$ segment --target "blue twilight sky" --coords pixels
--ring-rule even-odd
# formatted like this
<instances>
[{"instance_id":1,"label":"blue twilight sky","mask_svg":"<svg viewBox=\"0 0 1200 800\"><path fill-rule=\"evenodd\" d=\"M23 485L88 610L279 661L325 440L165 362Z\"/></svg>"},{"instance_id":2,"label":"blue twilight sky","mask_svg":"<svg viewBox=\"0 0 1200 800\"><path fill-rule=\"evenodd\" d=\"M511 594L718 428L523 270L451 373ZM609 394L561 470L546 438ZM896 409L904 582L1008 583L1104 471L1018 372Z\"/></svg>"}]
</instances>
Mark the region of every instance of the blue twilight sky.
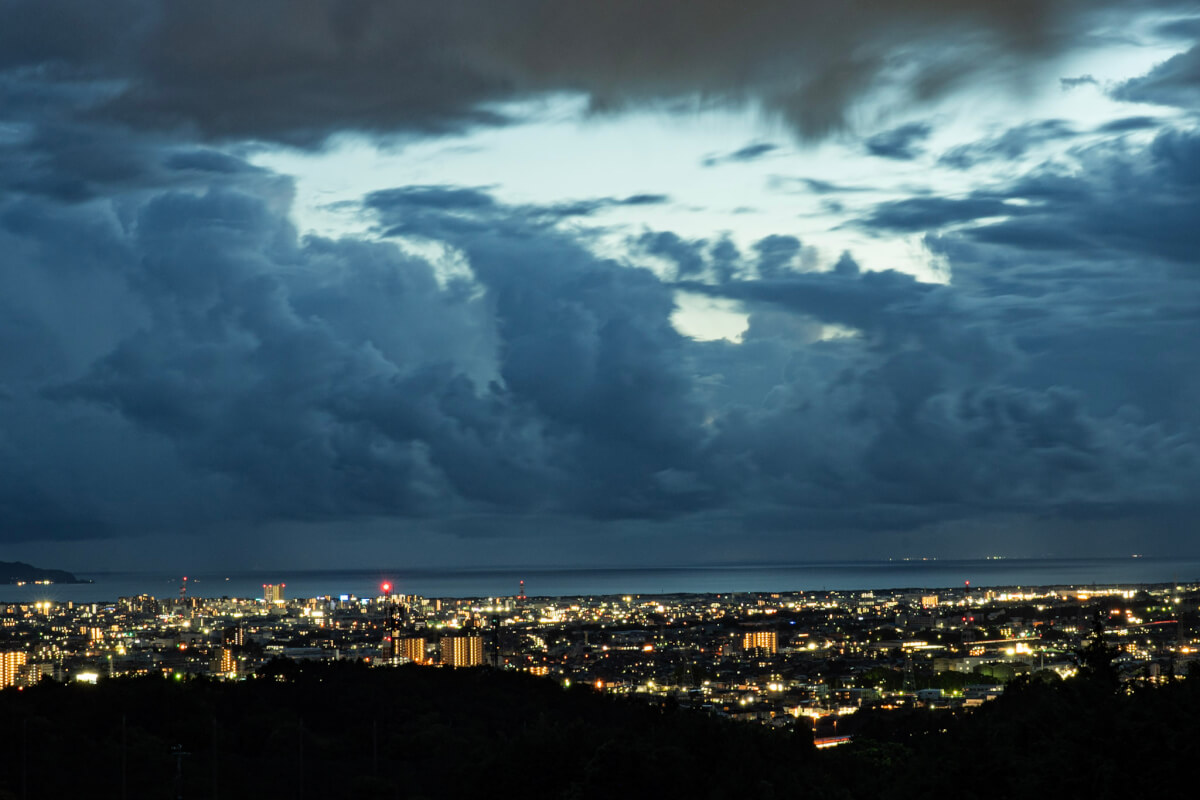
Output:
<instances>
[{"instance_id":1,"label":"blue twilight sky","mask_svg":"<svg viewBox=\"0 0 1200 800\"><path fill-rule=\"evenodd\" d=\"M1174 0L859 0L855 2L670 0L206 0L0 0L0 465L0 556L77 569L562 564L648 564L917 556L1199 554L1200 450L1200 3Z\"/></svg>"}]
</instances>

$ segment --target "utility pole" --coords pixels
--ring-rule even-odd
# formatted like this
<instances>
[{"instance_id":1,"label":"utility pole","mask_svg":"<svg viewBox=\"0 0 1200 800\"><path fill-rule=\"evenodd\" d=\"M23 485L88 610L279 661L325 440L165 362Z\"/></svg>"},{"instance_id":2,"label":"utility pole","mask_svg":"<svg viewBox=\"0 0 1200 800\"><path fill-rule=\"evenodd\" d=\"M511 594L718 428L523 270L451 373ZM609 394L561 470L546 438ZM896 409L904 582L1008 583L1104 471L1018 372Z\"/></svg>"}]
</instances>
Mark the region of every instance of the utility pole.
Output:
<instances>
[{"instance_id":1,"label":"utility pole","mask_svg":"<svg viewBox=\"0 0 1200 800\"><path fill-rule=\"evenodd\" d=\"M21 794L22 800L28 800L28 737L27 733L28 723L28 718L22 718L22 725L21 780Z\"/></svg>"},{"instance_id":2,"label":"utility pole","mask_svg":"<svg viewBox=\"0 0 1200 800\"><path fill-rule=\"evenodd\" d=\"M183 758L192 754L183 751L182 745L175 745L171 750L176 762L175 783L175 796L176 800L183 800L183 779L182 768Z\"/></svg>"},{"instance_id":3,"label":"utility pole","mask_svg":"<svg viewBox=\"0 0 1200 800\"><path fill-rule=\"evenodd\" d=\"M302 718L298 718L298 761L297 765L298 783L298 800L303 800L304 794L304 731Z\"/></svg>"},{"instance_id":4,"label":"utility pole","mask_svg":"<svg viewBox=\"0 0 1200 800\"><path fill-rule=\"evenodd\" d=\"M127 722L126 715L122 715L121 722L121 796L122 800L128 800L127 785Z\"/></svg>"},{"instance_id":5,"label":"utility pole","mask_svg":"<svg viewBox=\"0 0 1200 800\"><path fill-rule=\"evenodd\" d=\"M212 720L212 753L211 757L212 765L212 800L217 800L218 796L218 726L215 716Z\"/></svg>"}]
</instances>

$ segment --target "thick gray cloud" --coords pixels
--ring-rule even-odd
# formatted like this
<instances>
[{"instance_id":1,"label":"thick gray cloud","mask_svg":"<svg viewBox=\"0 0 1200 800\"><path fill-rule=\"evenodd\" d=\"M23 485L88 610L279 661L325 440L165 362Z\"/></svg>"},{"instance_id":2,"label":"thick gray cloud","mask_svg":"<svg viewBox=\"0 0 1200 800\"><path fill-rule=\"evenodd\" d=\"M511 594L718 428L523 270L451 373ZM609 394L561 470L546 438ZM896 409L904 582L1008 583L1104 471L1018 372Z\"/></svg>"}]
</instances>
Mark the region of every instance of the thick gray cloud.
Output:
<instances>
[{"instance_id":1,"label":"thick gray cloud","mask_svg":"<svg viewBox=\"0 0 1200 800\"><path fill-rule=\"evenodd\" d=\"M948 226L963 227L962 236L977 242L1008 246L1027 251L1053 251L1057 258L1085 257L1095 260L1161 258L1192 267L1200 241L1196 228L1187 222L1200 213L1196 188L1200 180L1200 136L1195 129L1167 129L1158 134L1148 147L1133 149L1119 139L1075 151L1074 164L1054 162L1044 164L1010 184L974 191L963 197L915 197L878 204L857 223L868 229L910 232L935 231Z\"/></svg>"},{"instance_id":2,"label":"thick gray cloud","mask_svg":"<svg viewBox=\"0 0 1200 800\"><path fill-rule=\"evenodd\" d=\"M964 235L974 240L1032 250L1056 251L1061 259L1072 256L1102 260L1157 257L1192 266L1200 242L1196 228L1187 222L1200 213L1196 188L1200 181L1200 135L1194 130L1165 129L1148 147L1132 150L1119 140L1077 151L1077 165L1053 163L1040 166L1012 184L974 192L963 198L919 197L879 204L860 223L869 228L905 231L935 230L944 226L968 224ZM970 224L986 218L993 220L990 224Z\"/></svg>"},{"instance_id":3,"label":"thick gray cloud","mask_svg":"<svg viewBox=\"0 0 1200 800\"><path fill-rule=\"evenodd\" d=\"M1116 99L1178 107L1193 110L1200 106L1200 44L1185 52L1177 55L1158 65L1146 75L1127 81L1116 88L1112 94Z\"/></svg>"},{"instance_id":4,"label":"thick gray cloud","mask_svg":"<svg viewBox=\"0 0 1200 800\"><path fill-rule=\"evenodd\" d=\"M727 163L745 163L758 160L780 149L778 144L766 142L751 143L731 153L706 157L701 164L706 167L712 167Z\"/></svg>"},{"instance_id":5,"label":"thick gray cloud","mask_svg":"<svg viewBox=\"0 0 1200 800\"><path fill-rule=\"evenodd\" d=\"M1022 213L1022 209L1006 204L1005 199L983 193L974 193L966 197L957 198L937 196L920 196L885 202L876 206L862 222L866 227L890 231L909 232L930 230L953 224L972 221L987 217L1003 216Z\"/></svg>"},{"instance_id":6,"label":"thick gray cloud","mask_svg":"<svg viewBox=\"0 0 1200 800\"><path fill-rule=\"evenodd\" d=\"M1077 133L1063 120L1050 119L1027 123L1010 129L996 137L953 148L942 155L939 160L940 164L958 169L966 169L986 161L1009 161L1019 158L1035 147L1046 142L1074 137Z\"/></svg>"},{"instance_id":7,"label":"thick gray cloud","mask_svg":"<svg viewBox=\"0 0 1200 800\"><path fill-rule=\"evenodd\" d=\"M754 249L758 255L757 270L758 274L764 278L774 278L791 269L801 253L801 241L795 237L782 235L772 235L755 242Z\"/></svg>"},{"instance_id":8,"label":"thick gray cloud","mask_svg":"<svg viewBox=\"0 0 1200 800\"><path fill-rule=\"evenodd\" d=\"M315 145L334 132L350 129L379 133L446 130L505 120L495 104L544 92L583 92L597 111L637 103L676 104L759 103L806 135L818 135L843 125L848 107L876 88L905 89L903 103L926 100L957 87L981 69L1019 73L1033 61L1070 47L1082 17L1131 3L1072 0L921 0L900 5L884 0L858 0L849 7L807 1L755 0L734 4L712 0L690 4L686 11L666 0L560 2L521 0L501 4L464 0L433 4L404 0L268 0L252 3L218 0L202 4L141 0L112 0L101 11L89 0L10 0L0 36L0 69L48 69L95 87L87 113L142 126L197 132L208 138L273 140ZM1187 4L1158 0L1163 8Z\"/></svg>"},{"instance_id":9,"label":"thick gray cloud","mask_svg":"<svg viewBox=\"0 0 1200 800\"><path fill-rule=\"evenodd\" d=\"M1078 88L1082 86L1097 85L1098 81L1095 77L1089 74L1085 74L1077 77L1064 78L1060 78L1060 85L1063 90L1070 90Z\"/></svg>"},{"instance_id":10,"label":"thick gray cloud","mask_svg":"<svg viewBox=\"0 0 1200 800\"><path fill-rule=\"evenodd\" d=\"M952 285L929 284L899 272L863 272L848 253L829 272L787 269L801 247L791 236L767 237L745 255L726 240L687 243L675 234L643 236L644 251L690 259L678 282L596 256L546 208L504 205L479 188L404 186L365 199L386 234L438 241L460 253L471 275L448 280L431 264L383 242L299 238L286 219L286 199L238 161L188 151L173 160L196 180L107 201L61 202L33 194L11 196L3 209L6 313L0 383L7 412L0 448L5 537L11 540L209 528L253 522L447 518L483 514L514 520L657 520L677 531L723 518L761 530L875 532L999 515L1067 519L1173 513L1194 506L1200 459L1196 444L1198 300L1195 280L1169 251L1136 244L1147 260L1134 276L1116 254L1105 262L1047 251L1040 239L997 235L1010 225L1071 223L1108 203L1105 171L1171 182L1160 197L1181 202L1193 181L1194 136L1174 132L1141 151L1098 152L1086 178L1037 173L995 195L1057 202L1001 224L987 241L969 226L929 242L956 270ZM678 289L734 300L751 315L742 343L691 341L669 323ZM74 304L69 323L61 299L74 295L94 302Z\"/></svg>"},{"instance_id":11,"label":"thick gray cloud","mask_svg":"<svg viewBox=\"0 0 1200 800\"><path fill-rule=\"evenodd\" d=\"M923 151L920 145L932 132L932 126L923 122L914 122L876 134L866 139L865 146L868 153L875 156L900 160L913 160Z\"/></svg>"},{"instance_id":12,"label":"thick gray cloud","mask_svg":"<svg viewBox=\"0 0 1200 800\"><path fill-rule=\"evenodd\" d=\"M1136 116L1116 119L1101 125L1096 129L1096 133L1113 134L1127 133L1135 131L1156 129L1162 127L1162 121L1154 117L1142 116Z\"/></svg>"},{"instance_id":13,"label":"thick gray cloud","mask_svg":"<svg viewBox=\"0 0 1200 800\"><path fill-rule=\"evenodd\" d=\"M686 241L673 232L664 232L646 232L637 238L635 244L646 253L664 258L673 263L680 278L696 277L705 270L703 251L704 241Z\"/></svg>"}]
</instances>

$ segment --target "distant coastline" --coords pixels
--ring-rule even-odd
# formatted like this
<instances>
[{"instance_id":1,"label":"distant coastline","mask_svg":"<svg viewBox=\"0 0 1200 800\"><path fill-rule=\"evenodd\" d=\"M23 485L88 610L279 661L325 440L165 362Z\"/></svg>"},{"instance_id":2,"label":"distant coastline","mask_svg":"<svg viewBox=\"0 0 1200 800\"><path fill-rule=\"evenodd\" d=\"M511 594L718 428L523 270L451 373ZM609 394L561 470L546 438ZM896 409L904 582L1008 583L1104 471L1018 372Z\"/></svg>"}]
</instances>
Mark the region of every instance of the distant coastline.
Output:
<instances>
[{"instance_id":1,"label":"distant coastline","mask_svg":"<svg viewBox=\"0 0 1200 800\"><path fill-rule=\"evenodd\" d=\"M1138 585L1200 582L1200 558L1121 558L1069 559L996 559L822 562L802 564L741 564L696 566L588 567L422 568L397 566L354 569L309 570L284 568L220 573L187 571L187 597L262 597L264 584L284 584L286 598L349 595L373 598L386 580L400 593L445 598L509 596L519 592L522 579L528 596L561 597L638 594L649 595L892 589L945 589L963 586L968 579L972 588L1053 586ZM97 602L144 594L164 598L180 596L181 575L162 572L95 572L84 585L0 585L0 602L68 601Z\"/></svg>"},{"instance_id":2,"label":"distant coastline","mask_svg":"<svg viewBox=\"0 0 1200 800\"><path fill-rule=\"evenodd\" d=\"M64 584L86 584L92 581L78 579L74 574L64 570L40 568L23 562L6 562L0 561L0 584L13 585L19 586L28 584L41 585Z\"/></svg>"}]
</instances>

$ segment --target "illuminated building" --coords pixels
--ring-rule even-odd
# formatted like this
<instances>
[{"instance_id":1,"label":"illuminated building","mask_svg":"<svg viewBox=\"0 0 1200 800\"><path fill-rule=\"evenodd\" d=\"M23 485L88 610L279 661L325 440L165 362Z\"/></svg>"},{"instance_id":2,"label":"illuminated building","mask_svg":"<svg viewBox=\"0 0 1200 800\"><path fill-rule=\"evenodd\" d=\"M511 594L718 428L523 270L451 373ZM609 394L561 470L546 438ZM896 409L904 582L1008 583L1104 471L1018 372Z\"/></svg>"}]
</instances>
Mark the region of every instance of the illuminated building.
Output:
<instances>
[{"instance_id":1,"label":"illuminated building","mask_svg":"<svg viewBox=\"0 0 1200 800\"><path fill-rule=\"evenodd\" d=\"M447 665L455 667L468 667L481 665L483 661L483 641L481 636L443 636L440 641L441 663Z\"/></svg>"},{"instance_id":2,"label":"illuminated building","mask_svg":"<svg viewBox=\"0 0 1200 800\"><path fill-rule=\"evenodd\" d=\"M26 663L19 668L16 680L18 686L33 686L39 683L44 677L48 677L51 671L49 665L41 663Z\"/></svg>"},{"instance_id":3,"label":"illuminated building","mask_svg":"<svg viewBox=\"0 0 1200 800\"><path fill-rule=\"evenodd\" d=\"M426 662L425 652L426 646L426 640L422 637L400 637L396 642L395 651L397 656L404 658L413 663L421 664Z\"/></svg>"},{"instance_id":4,"label":"illuminated building","mask_svg":"<svg viewBox=\"0 0 1200 800\"><path fill-rule=\"evenodd\" d=\"M921 608L936 608L938 605L939 599L938 595L925 595L921 597Z\"/></svg>"},{"instance_id":5,"label":"illuminated building","mask_svg":"<svg viewBox=\"0 0 1200 800\"><path fill-rule=\"evenodd\" d=\"M230 675L236 673L237 669L237 662L234 656L234 650L230 647L221 647L217 652L217 657L213 659L210 668L212 672L225 675Z\"/></svg>"},{"instance_id":6,"label":"illuminated building","mask_svg":"<svg viewBox=\"0 0 1200 800\"><path fill-rule=\"evenodd\" d=\"M263 584L263 599L264 603L269 605L274 604L281 605L285 604L284 589L286 585L282 584Z\"/></svg>"},{"instance_id":7,"label":"illuminated building","mask_svg":"<svg viewBox=\"0 0 1200 800\"><path fill-rule=\"evenodd\" d=\"M745 633L742 640L743 650L747 652L758 652L764 654L773 655L777 653L777 635L775 631L762 630Z\"/></svg>"},{"instance_id":8,"label":"illuminated building","mask_svg":"<svg viewBox=\"0 0 1200 800\"><path fill-rule=\"evenodd\" d=\"M27 662L27 654L23 652L6 652L0 654L0 689L16 685L18 676L22 668Z\"/></svg>"}]
</instances>

